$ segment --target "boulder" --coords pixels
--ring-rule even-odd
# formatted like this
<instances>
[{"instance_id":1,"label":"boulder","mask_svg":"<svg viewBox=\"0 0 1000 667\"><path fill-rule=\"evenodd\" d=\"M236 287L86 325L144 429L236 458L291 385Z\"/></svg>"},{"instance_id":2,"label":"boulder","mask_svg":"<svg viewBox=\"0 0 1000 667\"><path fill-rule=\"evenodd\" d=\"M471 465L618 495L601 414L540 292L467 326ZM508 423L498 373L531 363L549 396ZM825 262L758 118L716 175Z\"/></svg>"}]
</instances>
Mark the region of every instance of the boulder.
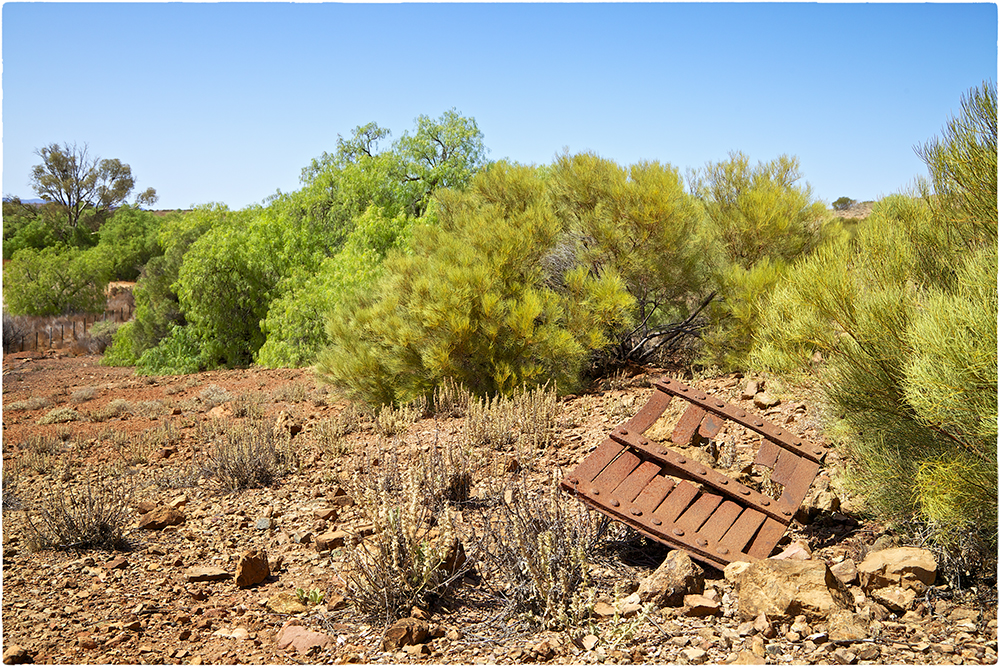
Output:
<instances>
[{"instance_id":1,"label":"boulder","mask_svg":"<svg viewBox=\"0 0 1000 667\"><path fill-rule=\"evenodd\" d=\"M775 560L769 559L752 563L740 575L734 575L738 601L738 611L741 618L748 620L756 618L763 612L771 620L793 621L796 616L803 615L812 620L822 619L838 609L848 609L852 607L852 597L846 587L834 576L824 561Z\"/></svg>"},{"instance_id":2,"label":"boulder","mask_svg":"<svg viewBox=\"0 0 1000 667\"><path fill-rule=\"evenodd\" d=\"M410 617L401 619L392 624L385 632L383 636L383 651L397 651L406 646L421 644L427 641L429 634L429 626L427 622Z\"/></svg>"},{"instance_id":3,"label":"boulder","mask_svg":"<svg viewBox=\"0 0 1000 667\"><path fill-rule=\"evenodd\" d=\"M266 580L270 573L268 558L265 551L256 549L245 552L238 561L234 579L238 588L245 588L259 584Z\"/></svg>"},{"instance_id":4,"label":"boulder","mask_svg":"<svg viewBox=\"0 0 1000 667\"><path fill-rule=\"evenodd\" d=\"M890 586L898 586L922 593L927 586L933 585L936 578L937 564L933 554L928 550L912 547L899 547L869 553L858 567L858 573L861 586L867 592Z\"/></svg>"},{"instance_id":5,"label":"boulder","mask_svg":"<svg viewBox=\"0 0 1000 667\"><path fill-rule=\"evenodd\" d=\"M683 605L685 595L701 595L704 591L704 570L692 560L686 552L675 550L669 553L657 570L643 580L637 592L642 603L652 602L657 607L671 606L675 607Z\"/></svg>"}]
</instances>

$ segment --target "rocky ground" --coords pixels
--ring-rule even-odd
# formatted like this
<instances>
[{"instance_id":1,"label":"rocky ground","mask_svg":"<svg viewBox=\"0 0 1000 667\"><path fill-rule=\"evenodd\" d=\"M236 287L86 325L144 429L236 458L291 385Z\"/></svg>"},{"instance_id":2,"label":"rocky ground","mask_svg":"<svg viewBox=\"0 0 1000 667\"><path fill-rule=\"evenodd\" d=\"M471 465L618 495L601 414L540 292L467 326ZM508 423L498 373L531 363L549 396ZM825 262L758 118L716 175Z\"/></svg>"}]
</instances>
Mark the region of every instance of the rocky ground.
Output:
<instances>
[{"instance_id":1,"label":"rocky ground","mask_svg":"<svg viewBox=\"0 0 1000 667\"><path fill-rule=\"evenodd\" d=\"M504 613L496 595L473 568L450 597L413 612L394 630L359 614L344 591L347 547L337 537L365 533L371 518L350 498L359 480L375 478L390 465L426 465L437 454L469 441L472 421L460 411L425 419L417 410L365 415L317 384L309 370L236 370L167 377L137 378L129 369L103 368L98 357L47 352L5 355L3 366L3 645L5 662L124 664L420 663L494 664L539 663L991 664L997 662L995 577L992 590L954 589L927 568L890 562L895 538L859 516L837 481L841 458L831 452L802 514L779 546L781 560L765 572L700 570L679 554L618 528L610 531L589 572L599 596L588 621L547 631ZM559 399L540 448L528 451L502 439L473 456L471 500L485 501L515 477L528 491L542 491L586 456L612 427L635 414L651 394L648 372L606 380L586 394ZM39 539L27 521L44 510L57 514L60 499L85 497L88 489L127 489L128 495L124 551L38 549ZM263 424L281 435L289 470L271 487L230 492L203 470L217 443L249 424ZM776 405L753 407L759 392L747 393L748 377L686 378L687 382L818 440L819 418L806 390L766 387ZM731 474L744 474L757 441L739 429L729 429L694 453ZM787 613L758 614L762 576L793 599L808 587L794 578L820 576L819 594L839 601L827 610L800 601ZM688 573L673 602L650 597L675 565ZM457 525L476 521L458 506ZM564 496L568 510L578 504Z\"/></svg>"}]
</instances>

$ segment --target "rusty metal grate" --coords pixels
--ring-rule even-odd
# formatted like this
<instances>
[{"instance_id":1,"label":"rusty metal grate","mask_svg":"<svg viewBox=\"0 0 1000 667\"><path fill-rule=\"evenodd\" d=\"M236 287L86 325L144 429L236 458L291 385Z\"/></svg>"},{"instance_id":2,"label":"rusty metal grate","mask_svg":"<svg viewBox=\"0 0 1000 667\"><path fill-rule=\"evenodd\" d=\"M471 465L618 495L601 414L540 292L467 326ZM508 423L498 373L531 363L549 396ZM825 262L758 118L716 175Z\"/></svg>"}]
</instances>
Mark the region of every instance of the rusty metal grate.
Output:
<instances>
[{"instance_id":1,"label":"rusty metal grate","mask_svg":"<svg viewBox=\"0 0 1000 667\"><path fill-rule=\"evenodd\" d=\"M718 568L735 561L766 558L777 544L808 491L825 453L825 448L805 440L760 417L675 380L665 378L654 383L655 392L638 414L614 430L560 485L589 506L669 546L687 551L691 556ZM671 439L674 444L690 444L696 436L714 438L728 419L764 436L754 463L772 469L770 480L784 488L778 498L769 497L713 469L641 435L658 420L675 396L690 404L674 428Z\"/></svg>"}]
</instances>

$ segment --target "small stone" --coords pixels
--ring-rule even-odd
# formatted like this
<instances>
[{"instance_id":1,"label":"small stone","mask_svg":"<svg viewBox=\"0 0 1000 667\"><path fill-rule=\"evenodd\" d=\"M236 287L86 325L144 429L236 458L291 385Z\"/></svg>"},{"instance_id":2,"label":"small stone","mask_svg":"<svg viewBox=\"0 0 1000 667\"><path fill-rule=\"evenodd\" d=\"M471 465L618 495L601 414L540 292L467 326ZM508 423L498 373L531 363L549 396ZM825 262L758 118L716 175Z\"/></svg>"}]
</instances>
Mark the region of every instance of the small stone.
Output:
<instances>
[{"instance_id":1,"label":"small stone","mask_svg":"<svg viewBox=\"0 0 1000 667\"><path fill-rule=\"evenodd\" d=\"M244 553L238 562L234 579L238 588L247 588L264 582L270 575L267 555L265 551L254 549Z\"/></svg>"},{"instance_id":2,"label":"small stone","mask_svg":"<svg viewBox=\"0 0 1000 667\"><path fill-rule=\"evenodd\" d=\"M754 405L761 409L765 409L777 406L781 403L780 399L771 395L766 392L759 392L754 397Z\"/></svg>"},{"instance_id":3,"label":"small stone","mask_svg":"<svg viewBox=\"0 0 1000 667\"><path fill-rule=\"evenodd\" d=\"M276 613L287 614L295 614L308 611L308 606L300 602L296 596L286 591L283 591L269 597L266 604L267 608Z\"/></svg>"},{"instance_id":4,"label":"small stone","mask_svg":"<svg viewBox=\"0 0 1000 667\"><path fill-rule=\"evenodd\" d=\"M316 632L305 628L293 621L288 621L279 632L277 640L277 648L281 650L292 648L303 654L308 652L315 647L324 647L332 643L332 638L324 633Z\"/></svg>"},{"instance_id":5,"label":"small stone","mask_svg":"<svg viewBox=\"0 0 1000 667\"><path fill-rule=\"evenodd\" d=\"M258 530L268 530L272 528L273 524L272 519L264 517L257 520L255 527Z\"/></svg>"},{"instance_id":6,"label":"small stone","mask_svg":"<svg viewBox=\"0 0 1000 667\"><path fill-rule=\"evenodd\" d=\"M762 390L763 386L762 384L755 380L748 380L741 395L742 400L748 400L752 399Z\"/></svg>"},{"instance_id":7,"label":"small stone","mask_svg":"<svg viewBox=\"0 0 1000 667\"><path fill-rule=\"evenodd\" d=\"M831 572L845 585L851 585L857 583L858 579L858 572L857 565L852 559L846 559L830 567Z\"/></svg>"},{"instance_id":8,"label":"small stone","mask_svg":"<svg viewBox=\"0 0 1000 667\"><path fill-rule=\"evenodd\" d=\"M188 569L185 573L185 577L188 582L195 582L218 581L228 579L231 575L222 568L207 566L202 567L193 567Z\"/></svg>"},{"instance_id":9,"label":"small stone","mask_svg":"<svg viewBox=\"0 0 1000 667\"><path fill-rule=\"evenodd\" d=\"M383 636L382 646L384 651L397 651L406 646L424 643L429 635L429 627L427 622L412 618L405 618L397 621L387 628Z\"/></svg>"},{"instance_id":10,"label":"small stone","mask_svg":"<svg viewBox=\"0 0 1000 667\"><path fill-rule=\"evenodd\" d=\"M185 516L180 510L170 507L160 507L160 508L147 512L140 517L139 528L147 530L162 530L169 526L179 525L185 522Z\"/></svg>"},{"instance_id":11,"label":"small stone","mask_svg":"<svg viewBox=\"0 0 1000 667\"><path fill-rule=\"evenodd\" d=\"M851 651L845 648L837 648L832 652L831 656L837 664L853 664L857 659L857 655Z\"/></svg>"},{"instance_id":12,"label":"small stone","mask_svg":"<svg viewBox=\"0 0 1000 667\"><path fill-rule=\"evenodd\" d=\"M898 586L886 586L888 587L872 590L869 594L872 599L893 611L900 612L908 610L911 606L916 598L916 593L911 589Z\"/></svg>"},{"instance_id":13,"label":"small stone","mask_svg":"<svg viewBox=\"0 0 1000 667\"><path fill-rule=\"evenodd\" d=\"M33 656L23 646L16 644L9 644L2 654L2 659L4 664L30 664L34 662Z\"/></svg>"},{"instance_id":14,"label":"small stone","mask_svg":"<svg viewBox=\"0 0 1000 667\"><path fill-rule=\"evenodd\" d=\"M107 563L105 567L110 570L124 569L129 565L128 560L123 556L118 556L112 560Z\"/></svg>"},{"instance_id":15,"label":"small stone","mask_svg":"<svg viewBox=\"0 0 1000 667\"><path fill-rule=\"evenodd\" d=\"M584 649L588 651L592 650L596 647L599 642L599 638L592 634L587 634L582 640L582 644Z\"/></svg>"},{"instance_id":16,"label":"small stone","mask_svg":"<svg viewBox=\"0 0 1000 667\"><path fill-rule=\"evenodd\" d=\"M712 600L705 596L699 595L684 595L685 616L700 618L711 616L717 616L722 614L721 606L718 601Z\"/></svg>"},{"instance_id":17,"label":"small stone","mask_svg":"<svg viewBox=\"0 0 1000 667\"><path fill-rule=\"evenodd\" d=\"M871 661L876 660L880 657L880 651L877 645L870 643L865 643L856 648L857 658L861 660Z\"/></svg>"},{"instance_id":18,"label":"small stone","mask_svg":"<svg viewBox=\"0 0 1000 667\"><path fill-rule=\"evenodd\" d=\"M318 508L313 511L315 517L325 521L336 521L339 513L337 508Z\"/></svg>"},{"instance_id":19,"label":"small stone","mask_svg":"<svg viewBox=\"0 0 1000 667\"><path fill-rule=\"evenodd\" d=\"M688 664L702 664L707 660L708 654L706 651L700 648L688 648L681 651L681 654Z\"/></svg>"},{"instance_id":20,"label":"small stone","mask_svg":"<svg viewBox=\"0 0 1000 667\"><path fill-rule=\"evenodd\" d=\"M345 531L337 530L315 536L315 547L318 552L326 551L343 547L349 535Z\"/></svg>"}]
</instances>

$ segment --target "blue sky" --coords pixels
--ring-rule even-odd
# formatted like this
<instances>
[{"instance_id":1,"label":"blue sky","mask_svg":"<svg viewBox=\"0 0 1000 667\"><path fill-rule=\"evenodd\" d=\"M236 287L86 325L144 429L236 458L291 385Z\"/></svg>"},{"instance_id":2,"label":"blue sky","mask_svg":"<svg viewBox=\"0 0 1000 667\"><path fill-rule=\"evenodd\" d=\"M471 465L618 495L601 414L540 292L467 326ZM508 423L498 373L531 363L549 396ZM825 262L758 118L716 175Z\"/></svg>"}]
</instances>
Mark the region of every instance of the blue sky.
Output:
<instances>
[{"instance_id":1,"label":"blue sky","mask_svg":"<svg viewBox=\"0 0 1000 667\"><path fill-rule=\"evenodd\" d=\"M3 193L30 199L29 174L39 147L55 142L88 143L92 154L129 162L141 188L156 187L162 209L219 201L237 209L298 186L301 169L357 126L374 121L399 136L423 113L434 118L451 108L476 119L492 158L544 165L563 151L592 151L625 165L643 159L670 163L684 172L742 149L754 161L795 154L816 197L828 203L843 195L866 201L901 190L926 171L912 147L937 135L967 90L997 76L997 6L993 4L499 4L57 3L5 3L2 12Z\"/></svg>"}]
</instances>

